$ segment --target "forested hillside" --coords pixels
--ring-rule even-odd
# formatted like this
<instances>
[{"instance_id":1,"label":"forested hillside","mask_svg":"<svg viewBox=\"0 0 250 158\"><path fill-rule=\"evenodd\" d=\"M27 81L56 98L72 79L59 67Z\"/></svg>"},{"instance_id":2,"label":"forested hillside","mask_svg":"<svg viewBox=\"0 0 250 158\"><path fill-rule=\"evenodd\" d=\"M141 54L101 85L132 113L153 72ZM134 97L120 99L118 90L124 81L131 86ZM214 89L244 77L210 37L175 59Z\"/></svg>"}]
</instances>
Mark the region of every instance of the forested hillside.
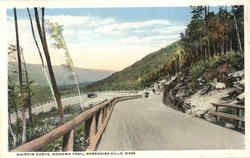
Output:
<instances>
[{"instance_id":1,"label":"forested hillside","mask_svg":"<svg viewBox=\"0 0 250 158\"><path fill-rule=\"evenodd\" d=\"M163 78L171 76L179 72L189 73L189 77L193 78L193 82L195 82L194 78L197 78L210 68L218 66L224 62L228 62L236 69L242 69L244 65L244 10L243 6L222 7L212 8L205 6L199 6L195 7L192 7L192 18L185 31L185 32L180 33L180 40L168 46L150 54L145 57L131 66L119 72L113 74L109 77L103 80L96 82L86 88L91 91L102 90L129 89L141 89L150 85L154 82ZM190 83L194 85L195 87L195 83Z\"/></svg>"}]
</instances>

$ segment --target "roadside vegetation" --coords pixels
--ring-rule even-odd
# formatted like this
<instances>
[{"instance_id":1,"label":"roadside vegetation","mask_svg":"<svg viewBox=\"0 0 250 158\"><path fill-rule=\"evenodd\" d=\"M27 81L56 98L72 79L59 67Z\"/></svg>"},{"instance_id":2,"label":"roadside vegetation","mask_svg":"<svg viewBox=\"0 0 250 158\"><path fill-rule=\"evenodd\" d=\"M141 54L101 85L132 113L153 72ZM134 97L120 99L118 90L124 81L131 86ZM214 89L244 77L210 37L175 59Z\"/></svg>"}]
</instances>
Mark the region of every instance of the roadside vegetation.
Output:
<instances>
[{"instance_id":1,"label":"roadside vegetation","mask_svg":"<svg viewBox=\"0 0 250 158\"><path fill-rule=\"evenodd\" d=\"M12 149L18 146L45 134L49 132L52 129L62 124L66 121L73 118L74 114L79 114L81 101L80 103L69 108L63 108L61 97L63 95L70 95L71 93L78 92L79 96L79 82L75 73L74 66L68 51L66 44L62 35L62 27L56 23L50 23L44 19L45 15L45 8L34 8L32 13L27 7L27 13L29 17L33 38L37 51L40 57L42 71L49 87L43 86L39 86L39 84L32 80L28 71L24 55L24 48L21 48L19 36L20 36L19 27L18 13L16 8L14 8L13 12L15 28L15 44L9 44L8 51L9 61L10 59L9 66L8 96L9 102L8 108L9 116L8 120L9 138L9 149ZM51 36L49 37L54 39L54 44L58 50L63 48L66 62L65 67L67 67L68 71L72 73L72 78L74 79L75 87L65 85L60 87L62 91L60 93L55 77L50 57L46 35L47 34ZM48 112L41 112L36 115L32 113L32 105L39 103L44 103L52 100L57 104L57 108L53 108ZM63 140L60 138L44 149L48 151L55 151L57 148L57 142L60 147ZM37 34L41 42L42 50L40 47L36 36ZM34 21L36 24L36 29L34 26ZM68 91L70 87L71 92ZM67 113L66 117L63 116Z\"/></svg>"}]
</instances>

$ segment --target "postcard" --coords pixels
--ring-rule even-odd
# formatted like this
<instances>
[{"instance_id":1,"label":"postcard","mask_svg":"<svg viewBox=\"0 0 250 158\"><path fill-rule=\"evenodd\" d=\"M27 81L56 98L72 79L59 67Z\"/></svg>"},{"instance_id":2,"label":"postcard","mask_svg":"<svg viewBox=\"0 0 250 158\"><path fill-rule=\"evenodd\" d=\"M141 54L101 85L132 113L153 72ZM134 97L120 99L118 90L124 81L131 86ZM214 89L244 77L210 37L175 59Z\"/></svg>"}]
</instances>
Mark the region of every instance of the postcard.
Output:
<instances>
[{"instance_id":1,"label":"postcard","mask_svg":"<svg viewBox=\"0 0 250 158\"><path fill-rule=\"evenodd\" d=\"M151 1L117 2L83 1L79 0L71 1L66 0L62 1L13 1L2 1L1 14L1 51L3 55L1 62L1 87L2 91L1 102L1 153L3 157L159 157L166 157L243 158L250 157L249 144L249 122L248 93L248 68L249 36L249 24L248 1L189 1L185 0L177 1Z\"/></svg>"}]
</instances>

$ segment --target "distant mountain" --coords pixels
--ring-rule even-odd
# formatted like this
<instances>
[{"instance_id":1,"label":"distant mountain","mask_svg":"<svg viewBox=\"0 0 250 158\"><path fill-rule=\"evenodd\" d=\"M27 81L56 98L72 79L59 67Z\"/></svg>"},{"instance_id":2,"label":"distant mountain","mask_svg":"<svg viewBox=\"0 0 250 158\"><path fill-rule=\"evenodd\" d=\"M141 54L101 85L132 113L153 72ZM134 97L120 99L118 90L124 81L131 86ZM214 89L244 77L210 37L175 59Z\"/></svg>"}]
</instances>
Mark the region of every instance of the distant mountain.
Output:
<instances>
[{"instance_id":1,"label":"distant mountain","mask_svg":"<svg viewBox=\"0 0 250 158\"><path fill-rule=\"evenodd\" d=\"M136 62L132 65L128 67L121 71L114 73L108 77L102 80L93 83L86 87L86 90L96 91L99 90L113 90L134 89L140 89L144 86L143 85L141 81L146 78L151 74L155 72L159 72L160 69L167 64L171 57L182 50L182 45L180 41L178 41L173 43L166 47L152 53L151 53L140 60Z\"/></svg>"},{"instance_id":2,"label":"distant mountain","mask_svg":"<svg viewBox=\"0 0 250 158\"><path fill-rule=\"evenodd\" d=\"M109 76L113 73L115 72L106 70L89 69L85 69L76 67L75 70L78 77L80 83L88 83L103 79ZM54 69L55 76L58 86L65 85L70 85L74 84L74 81L72 77L72 73L66 68L62 65L55 65L57 66L53 66L53 71ZM42 71L42 69L41 65L37 64L27 64L27 71L29 72L30 76L30 78L36 82L38 84L42 86L44 86L48 85L45 77ZM16 63L10 61L8 66L9 68L9 77L17 79L18 77L17 71L15 72L11 71L13 70L17 70L16 67Z\"/></svg>"}]
</instances>

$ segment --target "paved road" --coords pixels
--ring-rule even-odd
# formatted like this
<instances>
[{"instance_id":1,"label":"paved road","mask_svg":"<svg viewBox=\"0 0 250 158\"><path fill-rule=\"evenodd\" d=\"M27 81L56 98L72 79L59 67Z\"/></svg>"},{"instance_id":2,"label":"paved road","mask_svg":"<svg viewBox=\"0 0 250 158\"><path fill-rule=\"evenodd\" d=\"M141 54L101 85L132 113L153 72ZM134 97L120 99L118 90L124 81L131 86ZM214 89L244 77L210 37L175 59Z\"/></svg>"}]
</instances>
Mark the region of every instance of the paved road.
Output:
<instances>
[{"instance_id":1,"label":"paved road","mask_svg":"<svg viewBox=\"0 0 250 158\"><path fill-rule=\"evenodd\" d=\"M108 92L96 92L97 96L96 98L89 98L88 99L87 94L82 95L81 98L83 102L83 106L87 106L92 103L95 104L99 103L107 99L110 99L119 96L130 95L134 95L134 93L130 93L129 91L120 91L122 92L116 91L112 91ZM42 112L47 112L49 111L54 107L58 108L56 103L52 101L52 102L45 104L41 104L40 106L34 105L33 105L32 109L32 113L34 114L38 114ZM62 98L62 101L63 107L69 106L80 103L79 96L71 96L73 97ZM13 113L11 115L11 122L14 123L16 122L16 115L17 114ZM20 110L18 113L19 118L20 117L23 116L22 115ZM26 117L29 117L28 112L26 109Z\"/></svg>"},{"instance_id":2,"label":"paved road","mask_svg":"<svg viewBox=\"0 0 250 158\"><path fill-rule=\"evenodd\" d=\"M235 149L244 148L244 135L240 133L208 122L197 118L195 118L171 109L165 106L161 102L161 96L151 96L150 98L146 98L134 100L125 101L117 104L114 109L111 117L104 133L97 149L101 151L108 150L152 150L197 149Z\"/></svg>"}]
</instances>

